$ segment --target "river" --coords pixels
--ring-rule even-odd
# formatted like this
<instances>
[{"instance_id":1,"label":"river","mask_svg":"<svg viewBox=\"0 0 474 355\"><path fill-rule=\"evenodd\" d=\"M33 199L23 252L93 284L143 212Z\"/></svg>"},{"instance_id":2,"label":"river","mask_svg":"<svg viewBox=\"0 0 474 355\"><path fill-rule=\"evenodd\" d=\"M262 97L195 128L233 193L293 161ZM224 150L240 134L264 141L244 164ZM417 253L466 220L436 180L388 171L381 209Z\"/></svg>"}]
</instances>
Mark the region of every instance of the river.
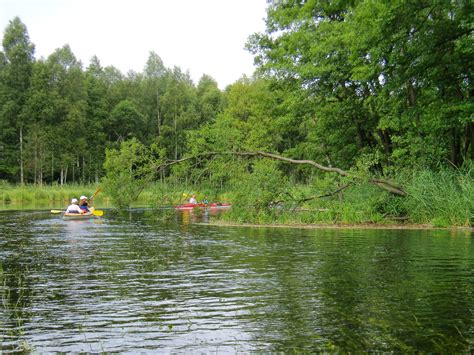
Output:
<instances>
[{"instance_id":1,"label":"river","mask_svg":"<svg viewBox=\"0 0 474 355\"><path fill-rule=\"evenodd\" d=\"M200 222L200 218L186 213L136 209L122 212L106 211L104 218L81 221L66 221L45 211L0 211L0 352L30 351L35 352L72 352L169 353L365 351L404 352L472 352L474 348L474 239L471 231L425 230L301 229L279 228L222 227Z\"/></svg>"}]
</instances>

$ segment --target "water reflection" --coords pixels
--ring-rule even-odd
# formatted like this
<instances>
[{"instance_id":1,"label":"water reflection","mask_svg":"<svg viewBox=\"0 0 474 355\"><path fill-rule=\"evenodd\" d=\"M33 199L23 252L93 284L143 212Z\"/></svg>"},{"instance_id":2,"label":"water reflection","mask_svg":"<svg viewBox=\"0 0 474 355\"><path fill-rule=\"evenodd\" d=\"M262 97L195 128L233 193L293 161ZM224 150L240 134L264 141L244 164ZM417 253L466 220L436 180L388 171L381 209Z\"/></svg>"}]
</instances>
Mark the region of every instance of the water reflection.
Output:
<instances>
[{"instance_id":1,"label":"water reflection","mask_svg":"<svg viewBox=\"0 0 474 355\"><path fill-rule=\"evenodd\" d=\"M468 352L474 340L472 304L474 253L472 234L437 231L376 231L220 228L195 223L213 216L171 211L142 210L108 211L102 220L68 221L42 213L9 212L0 214L0 274L2 302L0 321L2 332L1 351L30 350L37 352L254 352L385 351Z\"/></svg>"},{"instance_id":2,"label":"water reflection","mask_svg":"<svg viewBox=\"0 0 474 355\"><path fill-rule=\"evenodd\" d=\"M208 223L211 218L217 216L222 213L226 213L226 210L212 209L203 209L197 208L193 210L186 210L176 211L180 217L182 225L187 225L195 223Z\"/></svg>"}]
</instances>

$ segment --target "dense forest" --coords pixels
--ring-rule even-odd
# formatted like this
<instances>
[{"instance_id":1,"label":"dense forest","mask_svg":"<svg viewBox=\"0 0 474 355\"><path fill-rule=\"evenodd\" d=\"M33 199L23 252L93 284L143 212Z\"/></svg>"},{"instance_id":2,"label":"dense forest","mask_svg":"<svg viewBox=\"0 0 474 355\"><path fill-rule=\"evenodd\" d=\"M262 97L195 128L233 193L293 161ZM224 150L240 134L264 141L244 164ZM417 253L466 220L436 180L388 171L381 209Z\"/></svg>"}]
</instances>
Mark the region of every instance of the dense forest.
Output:
<instances>
[{"instance_id":1,"label":"dense forest","mask_svg":"<svg viewBox=\"0 0 474 355\"><path fill-rule=\"evenodd\" d=\"M155 143L166 149L170 156L179 157L186 148L185 135L187 131L197 129L206 123L214 120L223 107L223 95L212 78L203 76L197 86L193 84L188 73L183 73L180 68L165 68L161 59L156 53L151 51L143 73L129 72L126 76L114 67L101 67L98 57L93 57L85 70L66 44L46 58L35 59L34 54L34 44L30 42L26 26L16 17L9 24L4 33L3 50L0 54L0 178L13 182L41 184L45 183L86 182L98 180L104 173L102 166L107 148L119 147L120 142L134 137L145 144Z\"/></svg>"},{"instance_id":2,"label":"dense forest","mask_svg":"<svg viewBox=\"0 0 474 355\"><path fill-rule=\"evenodd\" d=\"M0 179L12 182L42 184L97 181L108 174L109 180L124 181L123 171L137 181L144 177L162 181L167 178L193 183L205 181L214 186L230 186L244 192L240 184L249 176L251 186L270 184L277 191L283 180L310 185L317 177L322 185L321 170L305 164L290 164L280 159L252 159L242 153L265 152L298 162L310 161L328 169L347 171L347 176L369 176L402 181L413 171L472 170L474 155L474 108L472 83L473 43L473 3L468 1L443 2L421 1L399 2L290 0L268 2L265 32L252 34L245 46L254 56L257 69L252 78L244 77L222 91L210 76L204 75L196 85L179 67L166 68L158 54L151 51L143 71L124 74L113 67L103 67L95 56L85 68L66 44L46 58L37 58L26 27L19 18L14 18L5 29L0 57ZM329 190L339 188L348 182L335 177L324 186ZM273 200L279 192L272 191Z\"/></svg>"}]
</instances>

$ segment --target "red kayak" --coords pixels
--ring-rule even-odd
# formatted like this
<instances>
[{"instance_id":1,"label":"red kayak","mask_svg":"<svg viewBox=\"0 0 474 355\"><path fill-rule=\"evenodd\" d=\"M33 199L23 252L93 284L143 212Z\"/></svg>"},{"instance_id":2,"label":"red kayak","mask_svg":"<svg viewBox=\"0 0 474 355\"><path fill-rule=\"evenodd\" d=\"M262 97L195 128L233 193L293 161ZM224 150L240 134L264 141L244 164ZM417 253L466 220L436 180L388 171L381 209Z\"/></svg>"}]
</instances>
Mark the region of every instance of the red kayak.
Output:
<instances>
[{"instance_id":1,"label":"red kayak","mask_svg":"<svg viewBox=\"0 0 474 355\"><path fill-rule=\"evenodd\" d=\"M195 208L200 208L219 209L223 209L230 208L232 204L224 203L211 203L207 204L201 203L195 204L187 203L189 204L184 204L175 206L175 209L180 210L192 210Z\"/></svg>"}]
</instances>

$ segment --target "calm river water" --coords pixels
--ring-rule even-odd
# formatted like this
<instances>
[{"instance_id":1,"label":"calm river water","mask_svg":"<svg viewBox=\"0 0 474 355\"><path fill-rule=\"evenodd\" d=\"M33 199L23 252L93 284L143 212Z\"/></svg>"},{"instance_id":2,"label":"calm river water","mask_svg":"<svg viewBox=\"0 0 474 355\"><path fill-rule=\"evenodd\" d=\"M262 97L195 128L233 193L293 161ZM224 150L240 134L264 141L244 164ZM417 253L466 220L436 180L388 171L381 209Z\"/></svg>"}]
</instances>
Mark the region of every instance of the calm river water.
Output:
<instances>
[{"instance_id":1,"label":"calm river water","mask_svg":"<svg viewBox=\"0 0 474 355\"><path fill-rule=\"evenodd\" d=\"M469 352L474 350L474 236L472 232L412 230L357 230L221 227L193 223L194 217L172 211L162 212L141 209L118 214L108 210L101 220L66 221L45 211L0 211L0 352L25 350L36 352L184 352L189 353L250 352L384 351L409 352Z\"/></svg>"}]
</instances>

